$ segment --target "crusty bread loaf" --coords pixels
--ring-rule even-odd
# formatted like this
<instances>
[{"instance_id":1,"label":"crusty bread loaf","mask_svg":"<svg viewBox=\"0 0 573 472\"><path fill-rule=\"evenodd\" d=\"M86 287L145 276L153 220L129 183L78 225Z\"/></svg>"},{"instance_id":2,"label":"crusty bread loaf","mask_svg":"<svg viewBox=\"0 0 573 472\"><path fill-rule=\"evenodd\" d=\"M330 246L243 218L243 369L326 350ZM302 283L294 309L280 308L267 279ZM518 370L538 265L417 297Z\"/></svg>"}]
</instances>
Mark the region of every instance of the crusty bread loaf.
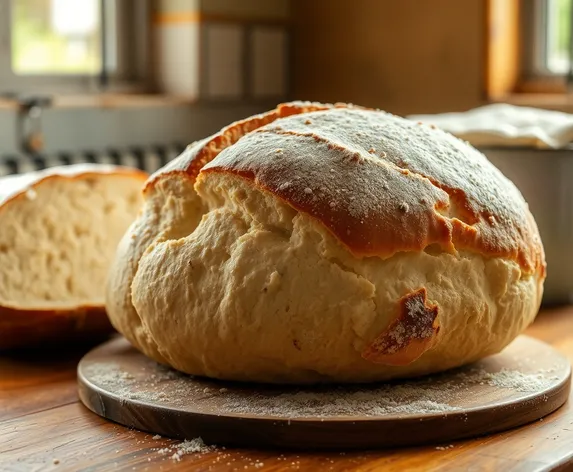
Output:
<instances>
[{"instance_id":1,"label":"crusty bread loaf","mask_svg":"<svg viewBox=\"0 0 573 472\"><path fill-rule=\"evenodd\" d=\"M148 175L141 171L111 165L80 164L51 168L47 170L0 178L0 349L28 346L51 341L68 340L105 333L112 329L105 311L105 279L118 243L141 206L141 189Z\"/></svg>"},{"instance_id":2,"label":"crusty bread loaf","mask_svg":"<svg viewBox=\"0 0 573 472\"><path fill-rule=\"evenodd\" d=\"M500 351L534 319L540 304L545 276L544 252L535 223L519 191L478 151L447 133L376 110L352 106L294 102L228 127L189 148L178 158L150 178L145 186L143 211L121 242L108 283L107 305L112 324L148 356L188 373L226 379L271 382L364 382L424 374L455 367Z\"/></svg>"}]
</instances>

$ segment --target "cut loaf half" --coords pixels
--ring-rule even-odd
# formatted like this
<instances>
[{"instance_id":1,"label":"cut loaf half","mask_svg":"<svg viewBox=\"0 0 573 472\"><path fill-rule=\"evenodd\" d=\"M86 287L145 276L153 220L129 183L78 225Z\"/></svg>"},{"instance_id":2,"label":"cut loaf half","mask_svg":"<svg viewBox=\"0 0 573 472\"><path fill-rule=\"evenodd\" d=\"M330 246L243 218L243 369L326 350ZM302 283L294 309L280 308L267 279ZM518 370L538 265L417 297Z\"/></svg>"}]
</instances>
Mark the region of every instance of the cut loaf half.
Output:
<instances>
[{"instance_id":1,"label":"cut loaf half","mask_svg":"<svg viewBox=\"0 0 573 472\"><path fill-rule=\"evenodd\" d=\"M104 306L105 279L118 242L138 213L141 202L141 188L148 174L138 170L117 166L97 164L78 164L55 167L42 171L0 178L0 349L29 346L47 342L76 340L88 336L98 336L111 330Z\"/></svg>"}]
</instances>

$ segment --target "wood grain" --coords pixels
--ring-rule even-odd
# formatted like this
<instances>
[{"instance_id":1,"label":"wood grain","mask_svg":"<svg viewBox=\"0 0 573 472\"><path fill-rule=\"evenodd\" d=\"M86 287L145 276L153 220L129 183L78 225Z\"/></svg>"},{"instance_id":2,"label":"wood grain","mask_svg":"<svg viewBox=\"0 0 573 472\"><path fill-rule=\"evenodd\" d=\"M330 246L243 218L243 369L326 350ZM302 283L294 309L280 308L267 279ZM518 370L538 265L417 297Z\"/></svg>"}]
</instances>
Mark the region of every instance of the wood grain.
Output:
<instances>
[{"instance_id":1,"label":"wood grain","mask_svg":"<svg viewBox=\"0 0 573 472\"><path fill-rule=\"evenodd\" d=\"M421 470L426 471L526 471L571 470L573 465L573 410L571 401L543 420L498 434L448 444L382 451L305 453L270 450L232 449L182 456L180 463L157 450L177 443L164 439L154 440L150 434L133 431L103 419L89 411L78 402L66 404L68 399L59 393L75 387L74 370L82 354L65 352L55 360L45 359L45 353L25 356L0 357L0 413L4 414L25 399L30 412L0 420L0 471L109 471L156 470L167 471L191 470L232 471L256 470L387 471ZM546 310L527 332L550 343L573 361L573 307ZM50 406L43 400L33 409L33 398L42 398L43 385L51 385ZM6 384L10 384L10 394L4 394Z\"/></svg>"},{"instance_id":2,"label":"wood grain","mask_svg":"<svg viewBox=\"0 0 573 472\"><path fill-rule=\"evenodd\" d=\"M567 399L570 389L571 368L567 360L550 346L527 336L521 336L500 354L490 357L470 366L420 380L397 382L394 386L409 390L412 397L406 400L395 393L396 389L383 390L387 385L334 387L330 386L298 388L216 381L183 375L158 364L143 356L124 339L118 338L95 348L80 361L78 369L79 397L88 408L101 416L127 426L180 439L201 437L210 444L250 447L275 447L305 449L358 449L404 446L446 442L512 428L539 419L560 407ZM338 399L349 399L358 391L363 396L370 394L377 398L385 398L397 403L410 404L414 401L437 401L451 409L443 412L405 411L390 411L374 416L365 416L356 410L346 410L326 416L319 416L333 399L333 391ZM323 395L323 406L301 415L284 408L268 412L269 403L274 407L286 401L284 396L299 392L307 395ZM531 386L522 381L519 388L503 387L488 381L488 375L502 371L516 372L543 384ZM229 401L236 405L249 405L249 413L226 407ZM438 390L438 401L430 395Z\"/></svg>"},{"instance_id":3,"label":"wood grain","mask_svg":"<svg viewBox=\"0 0 573 472\"><path fill-rule=\"evenodd\" d=\"M89 344L81 350L73 350L59 351L54 349L42 350L30 350L0 354L0 421L59 406L77 401L77 389L75 383L76 376L75 369L79 358L87 347L93 347Z\"/></svg>"}]
</instances>

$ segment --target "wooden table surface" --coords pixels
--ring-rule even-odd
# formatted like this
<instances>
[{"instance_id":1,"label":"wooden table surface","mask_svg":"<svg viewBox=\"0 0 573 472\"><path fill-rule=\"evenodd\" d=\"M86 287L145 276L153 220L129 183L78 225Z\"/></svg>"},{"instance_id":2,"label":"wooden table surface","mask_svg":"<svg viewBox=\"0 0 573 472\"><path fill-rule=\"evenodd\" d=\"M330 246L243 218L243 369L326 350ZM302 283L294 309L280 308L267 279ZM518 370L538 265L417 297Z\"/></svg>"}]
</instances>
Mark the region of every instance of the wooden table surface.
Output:
<instances>
[{"instance_id":1,"label":"wooden table surface","mask_svg":"<svg viewBox=\"0 0 573 472\"><path fill-rule=\"evenodd\" d=\"M182 455L179 460L172 457L177 442L161 438L155 439L152 434L131 430L105 420L88 411L78 400L76 382L76 365L83 352L74 351L48 353L44 351L0 356L0 471L108 471L155 470L166 471L183 470L228 471L261 470L372 471L376 470L401 471L410 470L437 471L504 471L573 470L573 411L571 399L558 411L535 423L496 435L446 444L423 447L379 451L322 453L252 450L218 449L212 452ZM551 344L573 361L573 307L545 309L526 333Z\"/></svg>"}]
</instances>

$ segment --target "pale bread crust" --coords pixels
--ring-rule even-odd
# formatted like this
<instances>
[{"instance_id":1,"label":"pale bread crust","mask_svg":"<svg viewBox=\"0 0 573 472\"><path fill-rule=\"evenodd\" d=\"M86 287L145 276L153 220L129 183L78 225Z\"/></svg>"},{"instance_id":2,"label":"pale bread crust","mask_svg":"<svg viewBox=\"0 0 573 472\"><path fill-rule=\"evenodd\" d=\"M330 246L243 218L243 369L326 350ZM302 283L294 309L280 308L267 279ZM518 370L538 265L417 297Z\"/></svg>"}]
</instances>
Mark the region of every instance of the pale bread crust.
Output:
<instances>
[{"instance_id":1,"label":"pale bread crust","mask_svg":"<svg viewBox=\"0 0 573 472\"><path fill-rule=\"evenodd\" d=\"M386 259L375 257L357 258L314 218L296 210L267 191L261 190L248 181L230 174L212 174L196 195L190 185L174 199L176 206L147 206L145 211L158 212L164 220L172 221L142 254L130 288L131 302L138 322L130 327L147 335L165 363L190 374L223 379L284 383L363 382L418 375L455 367L500 351L535 318L542 292L542 283L535 274L525 274L515 260L464 253L401 252ZM394 323L410 313L402 313L403 300L425 288L425 307L437 307L436 325L404 325L402 348L393 352L383 340L394 331ZM196 227L180 231L182 210L199 197L208 207ZM166 201L168 195L176 195L171 178L149 200ZM117 312L109 310L111 320L118 329Z\"/></svg>"},{"instance_id":2,"label":"pale bread crust","mask_svg":"<svg viewBox=\"0 0 573 472\"><path fill-rule=\"evenodd\" d=\"M10 300L0 297L0 349L21 348L63 342L73 342L101 336L113 330L106 314L102 288L95 288L94 292L99 292L97 299L78 302L65 299L59 300L46 300L44 304L39 300ZM26 207L26 211L31 212L26 219L27 229L35 228L36 220L40 229L44 219L51 221L53 208L46 207L50 203L43 200L45 190L61 184L66 185L84 180L121 177L134 189L141 190L148 176L146 172L121 166L98 164L76 164L67 166L57 166L44 170L0 178L0 224L7 232L13 224L14 211ZM1 279L1 284L7 284L13 276L17 276L25 279L31 276L18 264ZM14 261L22 260L30 256L25 251L18 255L19 248L13 244L3 244L2 251L9 253ZM30 280L26 284L48 284L45 291L49 291L50 277L56 274L47 274L42 278ZM47 248L51 247L51 240L37 240L38 245ZM81 279L90 278L90 273L77 273L74 277ZM110 221L106 222L127 227L129 222ZM135 219L136 213L135 207L129 214L131 219ZM92 221L93 226L104 223L100 221ZM38 238L43 236L42 230L38 230ZM6 292L7 288L2 286L0 293ZM61 247L61 251L65 252L66 248ZM96 248L84 248L88 251ZM89 213L84 216L89 219Z\"/></svg>"},{"instance_id":3,"label":"pale bread crust","mask_svg":"<svg viewBox=\"0 0 573 472\"><path fill-rule=\"evenodd\" d=\"M352 106L293 103L256 118L234 124L215 135L190 146L182 156L148 180L144 212L126 236L116 258L115 269L123 275L108 284L108 308L113 324L146 354L188 373L230 379L278 382L369 381L433 372L470 362L502 349L533 320L540 304L545 276L544 252L535 223L519 191L476 150L446 133L381 112ZM251 305L269 285L277 292L265 305ZM266 239L269 232L286 238ZM305 335L315 341L300 345ZM305 272L302 261L314 262ZM307 301L293 311L297 299ZM338 296L345 293L352 306Z\"/></svg>"},{"instance_id":4,"label":"pale bread crust","mask_svg":"<svg viewBox=\"0 0 573 472\"><path fill-rule=\"evenodd\" d=\"M195 228L204 212L202 201L193 193L189 199L187 195L188 182L186 178L174 173L170 178L159 182L146 190L146 199L140 215L132 224L118 245L115 258L110 268L106 292L106 309L113 326L146 355L159 362L167 363L149 332L145 329L139 316L132 303L132 282L138 270L139 261L147 250L157 241L189 233Z\"/></svg>"}]
</instances>

